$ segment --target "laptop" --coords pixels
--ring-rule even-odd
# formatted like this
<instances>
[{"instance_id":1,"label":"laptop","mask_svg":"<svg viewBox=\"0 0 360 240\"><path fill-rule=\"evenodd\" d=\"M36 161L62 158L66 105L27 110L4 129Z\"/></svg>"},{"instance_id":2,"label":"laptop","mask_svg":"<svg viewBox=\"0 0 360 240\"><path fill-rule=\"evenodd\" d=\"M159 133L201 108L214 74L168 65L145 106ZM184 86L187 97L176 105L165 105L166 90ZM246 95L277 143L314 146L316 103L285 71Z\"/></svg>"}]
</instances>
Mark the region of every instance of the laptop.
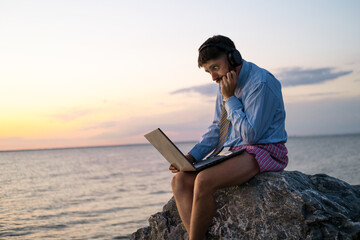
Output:
<instances>
[{"instance_id":1,"label":"laptop","mask_svg":"<svg viewBox=\"0 0 360 240\"><path fill-rule=\"evenodd\" d=\"M205 158L197 162L193 163L188 159L185 156L177 147L164 133L160 128L158 128L144 135L147 140L160 152L167 161L181 171L199 171L217 164L233 157L242 153L245 149L234 152L229 151L225 152L221 152L217 155L212 157Z\"/></svg>"}]
</instances>

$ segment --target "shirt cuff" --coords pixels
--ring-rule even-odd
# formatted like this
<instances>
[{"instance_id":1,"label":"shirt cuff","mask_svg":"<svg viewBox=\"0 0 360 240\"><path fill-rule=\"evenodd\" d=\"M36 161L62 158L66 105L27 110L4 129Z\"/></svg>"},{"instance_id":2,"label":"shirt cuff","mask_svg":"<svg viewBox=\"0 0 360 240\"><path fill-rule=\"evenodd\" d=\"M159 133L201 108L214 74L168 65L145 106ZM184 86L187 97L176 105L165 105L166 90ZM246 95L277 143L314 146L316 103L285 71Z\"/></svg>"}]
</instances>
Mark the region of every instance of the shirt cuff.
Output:
<instances>
[{"instance_id":1,"label":"shirt cuff","mask_svg":"<svg viewBox=\"0 0 360 240\"><path fill-rule=\"evenodd\" d=\"M226 111L229 113L230 112L238 109L242 109L243 107L242 103L240 101L237 97L233 96L229 98L228 99L225 104Z\"/></svg>"},{"instance_id":2,"label":"shirt cuff","mask_svg":"<svg viewBox=\"0 0 360 240\"><path fill-rule=\"evenodd\" d=\"M200 155L199 151L197 151L195 147L188 153L196 160L194 161L198 162L201 158L201 153Z\"/></svg>"}]
</instances>

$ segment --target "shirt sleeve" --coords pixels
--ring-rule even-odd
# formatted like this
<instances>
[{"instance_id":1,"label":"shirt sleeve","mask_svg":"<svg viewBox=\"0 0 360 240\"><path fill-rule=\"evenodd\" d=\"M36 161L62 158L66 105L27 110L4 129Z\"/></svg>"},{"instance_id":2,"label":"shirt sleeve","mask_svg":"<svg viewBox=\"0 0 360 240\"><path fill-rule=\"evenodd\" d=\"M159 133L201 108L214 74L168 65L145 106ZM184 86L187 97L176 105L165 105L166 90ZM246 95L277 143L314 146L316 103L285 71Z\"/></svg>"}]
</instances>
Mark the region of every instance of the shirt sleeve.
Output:
<instances>
[{"instance_id":1,"label":"shirt sleeve","mask_svg":"<svg viewBox=\"0 0 360 240\"><path fill-rule=\"evenodd\" d=\"M276 97L265 83L262 82L255 86L252 90L244 100L244 105L238 97L233 96L228 99L225 105L228 114L228 118L231 122L235 131L239 131L243 140L249 144L255 144L259 141L270 125L272 119L276 111L277 104L278 102ZM245 104L246 108L243 108Z\"/></svg>"},{"instance_id":2,"label":"shirt sleeve","mask_svg":"<svg viewBox=\"0 0 360 240\"><path fill-rule=\"evenodd\" d=\"M206 133L202 136L200 141L191 149L189 153L193 156L196 161L200 161L202 159L214 149L217 145L218 144L220 131L219 126L220 116L221 118L222 100L223 98L219 87L217 94L215 109L214 119L212 123L208 128Z\"/></svg>"}]
</instances>

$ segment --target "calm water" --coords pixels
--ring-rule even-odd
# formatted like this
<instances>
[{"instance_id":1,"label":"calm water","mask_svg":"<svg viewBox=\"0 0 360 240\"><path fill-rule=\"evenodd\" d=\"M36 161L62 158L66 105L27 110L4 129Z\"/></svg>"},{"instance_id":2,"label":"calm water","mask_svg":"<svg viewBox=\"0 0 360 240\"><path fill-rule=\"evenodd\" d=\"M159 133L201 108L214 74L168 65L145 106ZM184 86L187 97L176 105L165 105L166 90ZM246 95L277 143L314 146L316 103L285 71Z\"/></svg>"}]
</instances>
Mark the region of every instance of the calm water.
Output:
<instances>
[{"instance_id":1,"label":"calm water","mask_svg":"<svg viewBox=\"0 0 360 240\"><path fill-rule=\"evenodd\" d=\"M10 152L0 152L0 187L0 239L128 239L136 229L148 225L147 220L150 215L161 210L163 205L169 200L172 195L170 187L171 173L167 170L168 164L156 150L150 145L136 145L131 146L46 150ZM310 174L325 173L353 184L360 184L360 135L349 135L345 136L309 137L295 137L289 138L287 145L289 152L290 163L286 170L297 170ZM191 148L194 143L180 143L179 148L185 152Z\"/></svg>"}]
</instances>

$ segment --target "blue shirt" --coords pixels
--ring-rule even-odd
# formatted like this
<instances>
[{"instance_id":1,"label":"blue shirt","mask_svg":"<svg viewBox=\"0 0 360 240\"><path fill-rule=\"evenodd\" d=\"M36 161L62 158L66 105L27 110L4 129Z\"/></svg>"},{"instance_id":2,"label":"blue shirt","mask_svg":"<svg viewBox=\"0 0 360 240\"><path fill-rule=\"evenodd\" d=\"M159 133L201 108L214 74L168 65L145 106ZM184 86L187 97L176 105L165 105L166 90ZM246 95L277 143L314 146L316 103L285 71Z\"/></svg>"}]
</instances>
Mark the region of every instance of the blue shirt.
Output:
<instances>
[{"instance_id":1,"label":"blue shirt","mask_svg":"<svg viewBox=\"0 0 360 240\"><path fill-rule=\"evenodd\" d=\"M225 106L228 115L227 119L231 122L229 128L228 136L223 147L239 146L247 144L262 144L283 142L287 142L287 134L285 130L285 112L280 83L271 73L250 62L244 61L238 77L237 84L234 95L226 101ZM189 153L198 161L202 159L217 146L219 139L219 123L223 101L220 84L217 94L214 119L207 132L203 135L201 139L192 149Z\"/></svg>"}]
</instances>

